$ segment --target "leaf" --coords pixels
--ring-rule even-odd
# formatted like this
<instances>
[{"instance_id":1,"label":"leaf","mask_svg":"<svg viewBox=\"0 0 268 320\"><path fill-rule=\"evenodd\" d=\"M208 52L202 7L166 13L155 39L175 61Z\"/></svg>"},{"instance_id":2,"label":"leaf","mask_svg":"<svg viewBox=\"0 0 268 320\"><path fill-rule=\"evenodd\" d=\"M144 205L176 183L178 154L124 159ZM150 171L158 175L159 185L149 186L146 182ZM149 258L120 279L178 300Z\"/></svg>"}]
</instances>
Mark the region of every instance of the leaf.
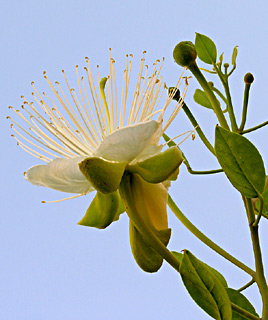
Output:
<instances>
[{"instance_id":1,"label":"leaf","mask_svg":"<svg viewBox=\"0 0 268 320\"><path fill-rule=\"evenodd\" d=\"M235 66L236 66L236 60L238 53L237 47L239 46L235 46L233 50L232 57L232 65Z\"/></svg>"},{"instance_id":2,"label":"leaf","mask_svg":"<svg viewBox=\"0 0 268 320\"><path fill-rule=\"evenodd\" d=\"M217 277L220 282L221 282L224 287L228 287L227 281L226 280L222 274L215 269L211 267L203 262L200 261L200 260L198 260L202 263L208 267L209 269L213 274L213 275ZM183 254L182 253L178 253L178 252L173 251L171 252L179 262L182 262L183 256Z\"/></svg>"},{"instance_id":3,"label":"leaf","mask_svg":"<svg viewBox=\"0 0 268 320\"><path fill-rule=\"evenodd\" d=\"M215 151L219 162L226 175L234 187L245 196L251 198L255 198L258 194L263 192L265 181L265 171L262 158L256 147L246 138L236 133L231 132L218 126L217 125L215 133Z\"/></svg>"},{"instance_id":4,"label":"leaf","mask_svg":"<svg viewBox=\"0 0 268 320\"><path fill-rule=\"evenodd\" d=\"M121 180L127 164L127 162L120 162L110 161L95 157L86 158L86 159L79 163L79 167L81 171L97 191L105 194L115 192L118 188L120 184Z\"/></svg>"},{"instance_id":5,"label":"leaf","mask_svg":"<svg viewBox=\"0 0 268 320\"><path fill-rule=\"evenodd\" d=\"M77 224L90 227L95 227L101 229L103 229L110 225L112 222L119 219L119 215L125 211L125 209L123 205L118 191L107 194L103 194L98 191L86 212L85 216Z\"/></svg>"},{"instance_id":6,"label":"leaf","mask_svg":"<svg viewBox=\"0 0 268 320\"><path fill-rule=\"evenodd\" d=\"M219 61L221 65L223 61L223 54L225 53L223 53L219 56Z\"/></svg>"},{"instance_id":7,"label":"leaf","mask_svg":"<svg viewBox=\"0 0 268 320\"><path fill-rule=\"evenodd\" d=\"M217 51L216 47L214 43L211 39L204 35L197 33L196 32L195 45L198 57L204 62L208 64L211 64L216 63L217 55Z\"/></svg>"},{"instance_id":8,"label":"leaf","mask_svg":"<svg viewBox=\"0 0 268 320\"><path fill-rule=\"evenodd\" d=\"M244 309L245 310L258 317L258 315L252 305L245 296L236 290L230 288L226 288L227 293L231 302ZM232 320L245 320L248 319L234 311L233 311Z\"/></svg>"},{"instance_id":9,"label":"leaf","mask_svg":"<svg viewBox=\"0 0 268 320\"><path fill-rule=\"evenodd\" d=\"M183 161L182 152L176 147L171 147L163 152L139 162L135 163L135 164L128 167L128 171L139 174L145 181L152 183L158 183L162 182L166 180L176 172L180 165Z\"/></svg>"},{"instance_id":10,"label":"leaf","mask_svg":"<svg viewBox=\"0 0 268 320\"><path fill-rule=\"evenodd\" d=\"M232 311L230 301L227 293L224 287L221 282L210 270L204 263L199 260L192 254L186 250L184 253L180 268L180 271L183 282L189 293L195 302L206 312L213 318L217 320L232 320Z\"/></svg>"},{"instance_id":11,"label":"leaf","mask_svg":"<svg viewBox=\"0 0 268 320\"><path fill-rule=\"evenodd\" d=\"M134 225L130 219L129 229L130 235L130 242L133 255L137 263L143 271L152 273L153 272L157 272L161 266L163 262L163 258L148 244L144 240L140 233ZM158 237L164 244L166 246L170 240L171 229L166 229L164 230L154 231Z\"/></svg>"},{"instance_id":12,"label":"leaf","mask_svg":"<svg viewBox=\"0 0 268 320\"><path fill-rule=\"evenodd\" d=\"M196 89L196 90L193 97L195 102L202 106L213 110L213 108L210 101L207 96L205 92L199 89Z\"/></svg>"}]
</instances>

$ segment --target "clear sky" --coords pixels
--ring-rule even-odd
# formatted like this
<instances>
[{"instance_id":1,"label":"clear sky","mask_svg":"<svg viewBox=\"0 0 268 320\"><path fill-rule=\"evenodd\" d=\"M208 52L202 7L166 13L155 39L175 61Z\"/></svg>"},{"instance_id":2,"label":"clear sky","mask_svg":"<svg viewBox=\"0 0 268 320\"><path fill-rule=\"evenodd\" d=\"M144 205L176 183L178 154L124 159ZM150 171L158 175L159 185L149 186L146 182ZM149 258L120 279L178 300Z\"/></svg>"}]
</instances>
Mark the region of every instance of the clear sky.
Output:
<instances>
[{"instance_id":1,"label":"clear sky","mask_svg":"<svg viewBox=\"0 0 268 320\"><path fill-rule=\"evenodd\" d=\"M59 199L63 196L56 191L35 187L23 179L23 172L39 162L20 149L11 137L10 123L5 119L10 113L7 106L20 107L22 94L30 98L32 90L30 84L33 79L41 92L46 89L42 73L45 69L52 80L62 80L61 69L67 70L70 81L76 82L75 65L85 66L84 56L88 56L93 66L99 64L106 76L110 46L119 71L124 67L126 53L132 53L136 62L140 59L142 52L146 49L149 66L158 58L166 57L162 76L169 86L174 84L182 69L173 62L172 52L175 45L182 40L194 41L195 32L206 34L214 40L220 53L224 51L225 62L229 62L233 47L238 44L237 70L231 80L236 115L240 115L243 95L243 77L246 72L252 72L255 78L250 97L248 128L268 119L267 99L268 5L266 1L235 0L171 1L125 1L121 0L109 1L56 0L36 1L31 0L19 1L2 1L0 8L0 25L1 115L0 119L1 141L1 176L0 291L0 318L4 320L91 319L98 320L183 319L210 319L191 299L184 288L179 275L166 263L157 274L146 274L139 269L132 257L128 237L128 219L126 215L104 231L82 227L76 224L82 217L93 195L54 204L41 204L41 200ZM235 192L223 174L209 177L190 176L183 166L178 181L172 184L170 192L184 213L204 232L224 248L247 264L253 267L252 251L245 215L239 194ZM248 276L201 244L169 213L169 221L172 228L172 237L169 248L178 251L188 248L198 257L224 274L230 287L238 288L249 280ZM189 139L181 146L195 170L216 169L217 163L196 137L195 141ZM193 102L192 96L197 84L192 80L186 99L211 141L217 121L211 112L204 110ZM267 136L268 128L248 135L262 153L266 165L268 161ZM171 137L192 128L182 111L178 116L176 124L168 132ZM268 267L267 233L268 223L264 220L261 227L264 261ZM254 286L245 293L260 311L260 302L257 297L257 290ZM137 68L137 63L133 69L133 76Z\"/></svg>"}]
</instances>

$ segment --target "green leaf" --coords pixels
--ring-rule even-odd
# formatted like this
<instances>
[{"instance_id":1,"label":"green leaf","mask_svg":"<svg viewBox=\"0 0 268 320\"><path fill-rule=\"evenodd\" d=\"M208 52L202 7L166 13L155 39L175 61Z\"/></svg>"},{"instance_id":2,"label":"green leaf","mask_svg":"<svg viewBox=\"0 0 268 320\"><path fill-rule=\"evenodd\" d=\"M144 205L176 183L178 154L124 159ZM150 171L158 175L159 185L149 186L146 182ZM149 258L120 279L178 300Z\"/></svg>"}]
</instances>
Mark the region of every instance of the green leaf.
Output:
<instances>
[{"instance_id":1,"label":"green leaf","mask_svg":"<svg viewBox=\"0 0 268 320\"><path fill-rule=\"evenodd\" d=\"M237 47L239 46L235 46L233 50L232 57L232 65L235 66L236 66L236 60L238 53Z\"/></svg>"},{"instance_id":2,"label":"green leaf","mask_svg":"<svg viewBox=\"0 0 268 320\"><path fill-rule=\"evenodd\" d=\"M193 97L195 102L202 106L213 110L213 108L210 101L207 96L205 92L199 89L196 89L196 90Z\"/></svg>"},{"instance_id":3,"label":"green leaf","mask_svg":"<svg viewBox=\"0 0 268 320\"><path fill-rule=\"evenodd\" d=\"M217 125L215 135L215 147L216 155L221 166L233 186L245 196L251 198L255 198L258 194L263 192L265 181L265 171L262 158L256 147L246 138L236 133L233 133L218 126Z\"/></svg>"},{"instance_id":4,"label":"green leaf","mask_svg":"<svg viewBox=\"0 0 268 320\"><path fill-rule=\"evenodd\" d=\"M245 310L258 317L258 315L252 305L245 296L236 290L230 288L226 288L227 293L231 302L244 309ZM248 319L234 311L233 311L232 320L245 320Z\"/></svg>"},{"instance_id":5,"label":"green leaf","mask_svg":"<svg viewBox=\"0 0 268 320\"><path fill-rule=\"evenodd\" d=\"M128 167L128 171L130 172L139 174L144 180L150 183L159 183L165 181L175 173L179 174L178 173L178 169L183 160L182 154L180 150L176 147L171 147L163 152L139 162L135 163L135 164Z\"/></svg>"},{"instance_id":6,"label":"green leaf","mask_svg":"<svg viewBox=\"0 0 268 320\"><path fill-rule=\"evenodd\" d=\"M161 266L163 262L163 258L149 245L145 241L140 233L134 225L130 219L129 229L130 233L130 242L133 255L137 263L143 271L152 273L158 271ZM171 229L167 229L158 231L154 230L159 239L163 242L165 246L168 244L170 237Z\"/></svg>"},{"instance_id":7,"label":"green leaf","mask_svg":"<svg viewBox=\"0 0 268 320\"><path fill-rule=\"evenodd\" d=\"M119 215L125 211L125 209L122 203L121 199L119 195L119 191L115 191L117 192L107 194L103 194L98 191L86 212L85 216L77 224L90 227L95 227L101 229L103 229L110 225L112 222L119 219Z\"/></svg>"},{"instance_id":8,"label":"green leaf","mask_svg":"<svg viewBox=\"0 0 268 320\"><path fill-rule=\"evenodd\" d=\"M223 53L219 56L219 61L221 65L223 61L223 54L225 53Z\"/></svg>"},{"instance_id":9,"label":"green leaf","mask_svg":"<svg viewBox=\"0 0 268 320\"><path fill-rule=\"evenodd\" d=\"M200 261L200 260L198 260L202 263L208 267L210 271L214 274L222 284L224 287L228 287L227 281L226 280L222 274L215 269L211 267L203 262ZM174 252L176 251L171 251L171 252L180 263L181 263L183 258L183 254L182 253Z\"/></svg>"},{"instance_id":10,"label":"green leaf","mask_svg":"<svg viewBox=\"0 0 268 320\"><path fill-rule=\"evenodd\" d=\"M87 158L80 163L79 162L79 167L81 171L97 191L105 194L115 192L118 188L120 184L121 180L127 164L127 162L120 162L110 161L95 157L90 157L92 158Z\"/></svg>"},{"instance_id":11,"label":"green leaf","mask_svg":"<svg viewBox=\"0 0 268 320\"><path fill-rule=\"evenodd\" d=\"M192 254L191 254L187 249L184 253L180 268L180 271L183 282L189 293L195 302L206 312L213 318L217 320L232 320L232 311L230 301L226 291L220 280L214 275L206 265L199 260Z\"/></svg>"},{"instance_id":12,"label":"green leaf","mask_svg":"<svg viewBox=\"0 0 268 320\"><path fill-rule=\"evenodd\" d=\"M196 49L199 59L208 64L211 64L216 63L217 55L217 51L216 47L214 43L211 39L204 35L197 33L196 32L195 45Z\"/></svg>"}]
</instances>

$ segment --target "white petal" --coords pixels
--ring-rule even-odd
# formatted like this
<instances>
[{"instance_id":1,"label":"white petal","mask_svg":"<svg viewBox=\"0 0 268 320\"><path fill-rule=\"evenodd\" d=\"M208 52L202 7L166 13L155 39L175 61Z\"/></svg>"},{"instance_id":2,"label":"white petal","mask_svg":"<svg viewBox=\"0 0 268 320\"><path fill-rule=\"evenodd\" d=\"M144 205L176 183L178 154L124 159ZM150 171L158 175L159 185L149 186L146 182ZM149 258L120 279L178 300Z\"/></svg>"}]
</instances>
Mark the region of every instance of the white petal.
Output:
<instances>
[{"instance_id":1,"label":"white petal","mask_svg":"<svg viewBox=\"0 0 268 320\"><path fill-rule=\"evenodd\" d=\"M25 178L31 183L35 185L40 186L51 188L60 191L70 193L85 194L89 192L95 190L81 172L78 165L85 157L78 157L76 158L67 159L63 158L57 158L45 165L38 165L30 168L26 173Z\"/></svg>"},{"instance_id":2,"label":"white petal","mask_svg":"<svg viewBox=\"0 0 268 320\"><path fill-rule=\"evenodd\" d=\"M107 136L100 145L95 152L94 156L103 158L108 160L115 161L125 161L130 162L134 159L137 158L140 153L142 153L145 148L152 144L157 145L159 138L159 130L158 130L162 123L152 120L146 122L133 125L120 129Z\"/></svg>"}]
</instances>

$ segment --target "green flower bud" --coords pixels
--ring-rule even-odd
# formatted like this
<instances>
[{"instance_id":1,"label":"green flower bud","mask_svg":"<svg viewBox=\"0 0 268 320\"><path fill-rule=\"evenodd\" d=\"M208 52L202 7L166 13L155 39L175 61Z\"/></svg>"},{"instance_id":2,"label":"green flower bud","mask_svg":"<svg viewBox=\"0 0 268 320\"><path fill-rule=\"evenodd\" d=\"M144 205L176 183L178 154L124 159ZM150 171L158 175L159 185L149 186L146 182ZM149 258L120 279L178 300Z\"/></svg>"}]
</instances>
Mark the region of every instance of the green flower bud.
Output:
<instances>
[{"instance_id":1,"label":"green flower bud","mask_svg":"<svg viewBox=\"0 0 268 320\"><path fill-rule=\"evenodd\" d=\"M176 45L173 52L173 57L176 63L183 67L187 67L192 64L194 64L195 61L197 57L197 53L196 49L194 45L191 41L183 41Z\"/></svg>"},{"instance_id":2,"label":"green flower bud","mask_svg":"<svg viewBox=\"0 0 268 320\"><path fill-rule=\"evenodd\" d=\"M229 63L224 63L223 67L224 65L224 68L228 68L229 67Z\"/></svg>"},{"instance_id":3,"label":"green flower bud","mask_svg":"<svg viewBox=\"0 0 268 320\"><path fill-rule=\"evenodd\" d=\"M210 87L214 87L214 83L211 81L209 81L208 84Z\"/></svg>"},{"instance_id":4,"label":"green flower bud","mask_svg":"<svg viewBox=\"0 0 268 320\"><path fill-rule=\"evenodd\" d=\"M253 83L254 79L254 77L251 73L247 73L244 77L244 81L246 84L250 84Z\"/></svg>"}]
</instances>

